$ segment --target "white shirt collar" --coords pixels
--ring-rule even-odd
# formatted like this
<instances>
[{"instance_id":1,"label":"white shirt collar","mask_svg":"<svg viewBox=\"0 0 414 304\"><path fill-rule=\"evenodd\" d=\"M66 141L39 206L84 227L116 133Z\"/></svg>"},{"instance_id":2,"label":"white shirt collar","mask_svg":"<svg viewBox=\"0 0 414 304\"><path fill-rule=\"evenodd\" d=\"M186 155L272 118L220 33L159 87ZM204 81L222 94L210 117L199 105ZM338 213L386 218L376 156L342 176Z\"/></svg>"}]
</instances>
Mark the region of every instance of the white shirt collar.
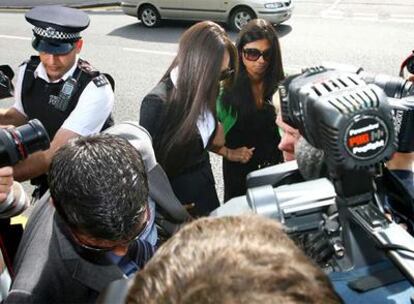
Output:
<instances>
[{"instance_id":1,"label":"white shirt collar","mask_svg":"<svg viewBox=\"0 0 414 304\"><path fill-rule=\"evenodd\" d=\"M42 62L41 61L34 72L34 77L36 78L38 77L44 80L49 83L56 83L62 80L65 81L71 76L72 76L77 66L78 58L77 56L75 62L75 63L61 78L54 81L50 81L45 68Z\"/></svg>"},{"instance_id":2,"label":"white shirt collar","mask_svg":"<svg viewBox=\"0 0 414 304\"><path fill-rule=\"evenodd\" d=\"M200 114L200 115L197 121L197 127L199 130L200 134L202 138L204 147L207 147L209 141L212 134L213 134L215 127L215 120L213 114L208 110L207 110L203 112L205 113Z\"/></svg>"},{"instance_id":3,"label":"white shirt collar","mask_svg":"<svg viewBox=\"0 0 414 304\"><path fill-rule=\"evenodd\" d=\"M170 78L174 86L177 87L178 75L178 66L177 66L173 68L170 73Z\"/></svg>"}]
</instances>

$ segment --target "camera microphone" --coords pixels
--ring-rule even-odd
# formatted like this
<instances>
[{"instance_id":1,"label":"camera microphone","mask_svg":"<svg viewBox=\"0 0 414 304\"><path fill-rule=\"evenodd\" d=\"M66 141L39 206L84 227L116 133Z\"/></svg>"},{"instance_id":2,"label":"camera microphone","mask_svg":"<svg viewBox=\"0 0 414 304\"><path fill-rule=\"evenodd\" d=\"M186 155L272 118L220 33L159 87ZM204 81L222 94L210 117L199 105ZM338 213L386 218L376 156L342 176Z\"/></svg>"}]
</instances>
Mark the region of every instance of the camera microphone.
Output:
<instances>
[{"instance_id":1,"label":"camera microphone","mask_svg":"<svg viewBox=\"0 0 414 304\"><path fill-rule=\"evenodd\" d=\"M295 156L298 166L298 168L302 176L306 180L311 180L323 177L327 174L326 170L325 159L325 153L321 150L314 147L310 144L302 136L295 145Z\"/></svg>"}]
</instances>

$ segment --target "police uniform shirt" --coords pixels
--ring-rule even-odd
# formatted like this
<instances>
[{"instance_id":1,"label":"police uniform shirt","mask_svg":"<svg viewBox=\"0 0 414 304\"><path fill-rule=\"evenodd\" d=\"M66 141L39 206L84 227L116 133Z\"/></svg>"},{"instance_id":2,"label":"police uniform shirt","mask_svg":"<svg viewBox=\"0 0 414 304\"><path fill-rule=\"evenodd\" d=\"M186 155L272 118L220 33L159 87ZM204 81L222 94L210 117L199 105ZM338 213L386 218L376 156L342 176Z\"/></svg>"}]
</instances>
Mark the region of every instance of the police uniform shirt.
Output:
<instances>
[{"instance_id":1,"label":"police uniform shirt","mask_svg":"<svg viewBox=\"0 0 414 304\"><path fill-rule=\"evenodd\" d=\"M70 114L64 122L61 128L66 129L83 136L99 133L110 114L113 108L114 100L114 94L109 84L98 87L92 80L83 91L74 110ZM15 102L13 106L16 110L26 116L27 116L23 108L21 97L22 86L26 64L25 64L20 67L15 88ZM55 83L70 78L76 69L78 57L73 67L59 79L52 82L47 75L44 65L40 62L34 73L34 78L40 78L49 83Z\"/></svg>"}]
</instances>

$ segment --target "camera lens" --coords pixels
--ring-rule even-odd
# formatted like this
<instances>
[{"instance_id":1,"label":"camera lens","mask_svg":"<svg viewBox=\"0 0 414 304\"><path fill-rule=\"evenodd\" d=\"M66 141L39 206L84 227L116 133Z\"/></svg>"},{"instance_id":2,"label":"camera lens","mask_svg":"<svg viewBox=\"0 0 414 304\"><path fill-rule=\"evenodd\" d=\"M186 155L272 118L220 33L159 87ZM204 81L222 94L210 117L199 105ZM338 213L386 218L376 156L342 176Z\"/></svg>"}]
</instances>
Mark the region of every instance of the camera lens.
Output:
<instances>
[{"instance_id":1,"label":"camera lens","mask_svg":"<svg viewBox=\"0 0 414 304\"><path fill-rule=\"evenodd\" d=\"M22 140L22 144L23 144L28 155L38 151L48 149L50 145L50 142L48 134L44 127L39 120L35 119L28 122L28 124L19 127L15 129L16 133L20 133L20 136Z\"/></svg>"},{"instance_id":2,"label":"camera lens","mask_svg":"<svg viewBox=\"0 0 414 304\"><path fill-rule=\"evenodd\" d=\"M12 165L16 164L19 161L27 158L29 154L42 150L48 149L50 145L49 135L39 120L35 119L30 121L26 124L16 128L4 129L0 129L0 167Z\"/></svg>"}]
</instances>

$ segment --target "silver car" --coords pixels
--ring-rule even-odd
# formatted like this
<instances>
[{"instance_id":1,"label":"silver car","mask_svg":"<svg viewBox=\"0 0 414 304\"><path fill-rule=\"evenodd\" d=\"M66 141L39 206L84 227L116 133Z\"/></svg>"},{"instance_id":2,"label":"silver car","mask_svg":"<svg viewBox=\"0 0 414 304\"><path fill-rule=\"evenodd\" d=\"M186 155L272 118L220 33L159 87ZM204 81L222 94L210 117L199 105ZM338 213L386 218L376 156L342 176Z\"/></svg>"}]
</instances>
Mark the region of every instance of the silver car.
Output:
<instances>
[{"instance_id":1,"label":"silver car","mask_svg":"<svg viewBox=\"0 0 414 304\"><path fill-rule=\"evenodd\" d=\"M159 25L162 19L185 20L210 20L227 23L231 29L238 31L250 20L256 18L261 18L266 19L274 24L282 23L291 17L293 6L291 0L129 0L121 2L121 7L125 14L137 17L146 27L155 27Z\"/></svg>"}]
</instances>

